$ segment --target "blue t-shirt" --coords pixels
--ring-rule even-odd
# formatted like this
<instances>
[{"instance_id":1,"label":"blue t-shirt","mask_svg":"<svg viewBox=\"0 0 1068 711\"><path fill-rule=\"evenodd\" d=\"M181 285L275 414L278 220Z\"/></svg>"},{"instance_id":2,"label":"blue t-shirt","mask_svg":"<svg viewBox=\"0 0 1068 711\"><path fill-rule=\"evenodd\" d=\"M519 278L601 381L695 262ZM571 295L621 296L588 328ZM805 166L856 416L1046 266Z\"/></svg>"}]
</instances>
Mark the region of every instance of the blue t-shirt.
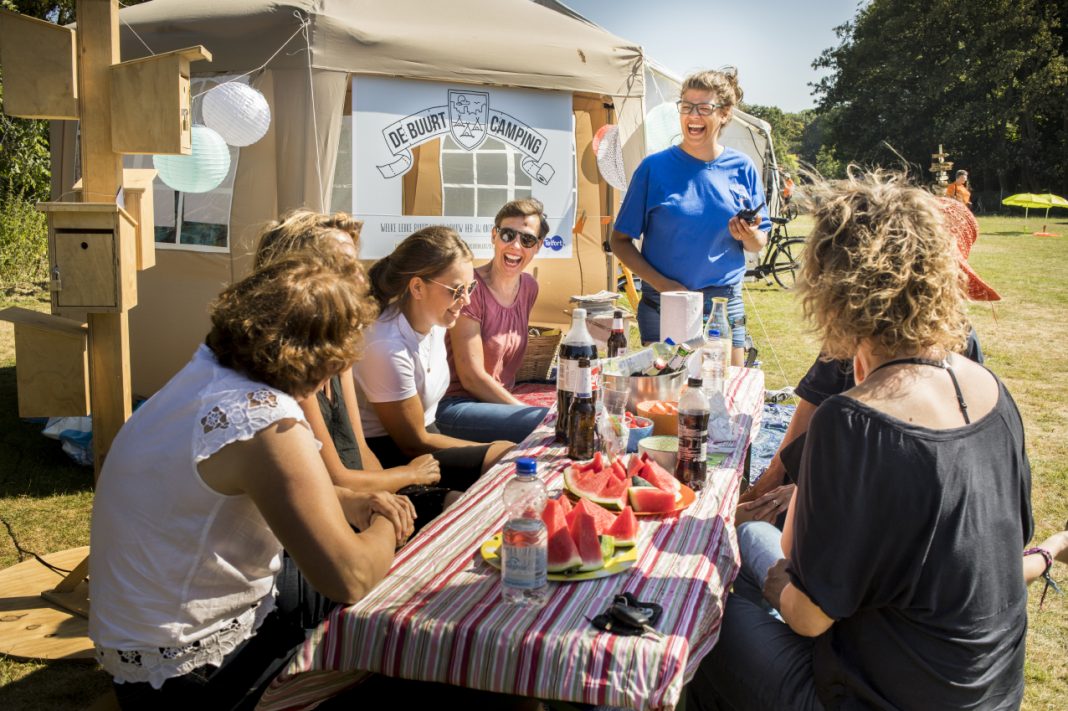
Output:
<instances>
[{"instance_id":1,"label":"blue t-shirt","mask_svg":"<svg viewBox=\"0 0 1068 711\"><path fill-rule=\"evenodd\" d=\"M635 239L644 234L642 253L649 264L666 277L679 282L692 290L738 283L744 277L745 263L743 245L730 235L727 223L742 208L752 208L765 202L765 195L756 167L748 156L727 146L716 160L707 163L695 158L676 145L645 158L635 172L625 195L615 227L620 232ZM771 225L766 208L761 209L760 230L769 230Z\"/></svg>"}]
</instances>

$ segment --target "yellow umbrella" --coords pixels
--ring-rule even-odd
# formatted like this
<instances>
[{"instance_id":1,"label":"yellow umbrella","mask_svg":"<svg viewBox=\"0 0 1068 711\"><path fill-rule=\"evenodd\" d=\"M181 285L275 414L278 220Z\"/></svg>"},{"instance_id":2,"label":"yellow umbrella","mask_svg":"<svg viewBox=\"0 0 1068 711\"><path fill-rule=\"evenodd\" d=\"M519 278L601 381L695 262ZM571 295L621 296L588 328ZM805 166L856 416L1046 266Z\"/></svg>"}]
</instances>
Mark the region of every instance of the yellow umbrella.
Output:
<instances>
[{"instance_id":1,"label":"yellow umbrella","mask_svg":"<svg viewBox=\"0 0 1068 711\"><path fill-rule=\"evenodd\" d=\"M1025 221L1028 209L1045 209L1044 224L1048 217L1049 208L1058 207L1068 208L1068 199L1049 193L1041 194L1024 193L1010 196L1002 200L1003 205L1025 207ZM1047 225L1043 224L1042 232L1034 234L1044 236L1056 236L1045 231Z\"/></svg>"}]
</instances>

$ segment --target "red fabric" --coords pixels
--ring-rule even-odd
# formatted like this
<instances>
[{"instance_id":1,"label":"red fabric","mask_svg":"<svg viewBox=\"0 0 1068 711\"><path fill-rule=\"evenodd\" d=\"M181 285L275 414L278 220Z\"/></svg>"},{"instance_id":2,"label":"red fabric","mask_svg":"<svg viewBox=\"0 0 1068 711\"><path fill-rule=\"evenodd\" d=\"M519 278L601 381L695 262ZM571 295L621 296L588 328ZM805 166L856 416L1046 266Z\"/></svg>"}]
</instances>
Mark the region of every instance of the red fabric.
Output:
<instances>
[{"instance_id":1,"label":"red fabric","mask_svg":"<svg viewBox=\"0 0 1068 711\"><path fill-rule=\"evenodd\" d=\"M527 405L550 408L556 404L556 388L554 384L529 383L524 383L515 386L511 391L513 395Z\"/></svg>"}]
</instances>

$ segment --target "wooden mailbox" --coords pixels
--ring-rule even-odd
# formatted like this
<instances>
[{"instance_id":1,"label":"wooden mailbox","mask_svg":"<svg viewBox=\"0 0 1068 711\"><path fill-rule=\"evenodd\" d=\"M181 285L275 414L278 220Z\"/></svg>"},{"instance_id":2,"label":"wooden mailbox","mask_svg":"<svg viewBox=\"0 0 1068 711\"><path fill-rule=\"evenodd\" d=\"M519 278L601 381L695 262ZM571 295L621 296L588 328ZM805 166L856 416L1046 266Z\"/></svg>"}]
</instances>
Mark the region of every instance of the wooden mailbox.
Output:
<instances>
[{"instance_id":1,"label":"wooden mailbox","mask_svg":"<svg viewBox=\"0 0 1068 711\"><path fill-rule=\"evenodd\" d=\"M44 119L77 119L78 111L75 36L74 31L45 21L0 9L0 63L3 67L3 91L4 113L11 116Z\"/></svg>"},{"instance_id":2,"label":"wooden mailbox","mask_svg":"<svg viewBox=\"0 0 1068 711\"><path fill-rule=\"evenodd\" d=\"M49 270L52 310L54 314L80 317L85 313L122 313L136 305L136 225L134 219L122 208L113 203L74 203L38 203L38 208L48 215Z\"/></svg>"},{"instance_id":3,"label":"wooden mailbox","mask_svg":"<svg viewBox=\"0 0 1068 711\"><path fill-rule=\"evenodd\" d=\"M87 326L77 321L12 306L0 312L0 319L14 323L16 350L18 354L16 365L19 417L88 416L90 411L88 367Z\"/></svg>"},{"instance_id":4,"label":"wooden mailbox","mask_svg":"<svg viewBox=\"0 0 1068 711\"><path fill-rule=\"evenodd\" d=\"M111 65L110 71L111 134L113 152L128 154L189 154L191 150L191 131L192 125L189 64L194 61L211 59L211 54L202 45ZM154 107L152 111L140 111L135 108L142 106Z\"/></svg>"},{"instance_id":5,"label":"wooden mailbox","mask_svg":"<svg viewBox=\"0 0 1068 711\"><path fill-rule=\"evenodd\" d=\"M153 267L156 263L155 252L154 203L153 183L158 171L152 169L137 169L125 168L123 172L123 184L124 208L136 223L136 267L138 271ZM74 184L72 192L75 200L80 200L82 183L80 179Z\"/></svg>"}]
</instances>

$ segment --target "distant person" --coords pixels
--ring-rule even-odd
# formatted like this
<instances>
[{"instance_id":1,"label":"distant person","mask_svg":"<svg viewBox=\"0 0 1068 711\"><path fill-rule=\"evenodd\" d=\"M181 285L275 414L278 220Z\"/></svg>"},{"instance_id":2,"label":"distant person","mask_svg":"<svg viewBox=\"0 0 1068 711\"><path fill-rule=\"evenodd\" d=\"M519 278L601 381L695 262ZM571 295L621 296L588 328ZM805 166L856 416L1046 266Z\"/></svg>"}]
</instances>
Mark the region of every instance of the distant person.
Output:
<instances>
[{"instance_id":1,"label":"distant person","mask_svg":"<svg viewBox=\"0 0 1068 711\"><path fill-rule=\"evenodd\" d=\"M748 155L720 143L722 129L731 121L733 109L743 98L734 68L723 71L702 71L685 79L678 105L682 143L646 157L639 165L626 192L610 242L614 254L644 282L637 317L642 342L660 341L660 293L666 291L698 291L704 295L704 314L710 313L712 297L727 297L727 314L732 330L732 364L741 366L744 362L745 310L742 298L742 281L746 270L745 251L757 252L766 244L770 225L760 173ZM751 221L742 219L738 213L743 209L756 210ZM633 242L644 237L640 252Z\"/></svg>"},{"instance_id":2,"label":"distant person","mask_svg":"<svg viewBox=\"0 0 1068 711\"><path fill-rule=\"evenodd\" d=\"M463 306L456 324L449 330L446 342L451 370L451 382L437 409L437 425L445 435L483 443L499 439L521 442L537 428L547 413L547 408L526 405L510 393L527 350L530 315L538 295L538 283L525 269L538 252L549 229L542 203L532 198L507 202L497 213L492 231L493 258L473 271L478 286L470 295L470 302Z\"/></svg>"},{"instance_id":3,"label":"distant person","mask_svg":"<svg viewBox=\"0 0 1068 711\"><path fill-rule=\"evenodd\" d=\"M955 180L947 186L945 193L946 196L954 198L970 208L971 203L970 197L971 193L967 186L968 178L968 173L964 170L957 170Z\"/></svg>"}]
</instances>

